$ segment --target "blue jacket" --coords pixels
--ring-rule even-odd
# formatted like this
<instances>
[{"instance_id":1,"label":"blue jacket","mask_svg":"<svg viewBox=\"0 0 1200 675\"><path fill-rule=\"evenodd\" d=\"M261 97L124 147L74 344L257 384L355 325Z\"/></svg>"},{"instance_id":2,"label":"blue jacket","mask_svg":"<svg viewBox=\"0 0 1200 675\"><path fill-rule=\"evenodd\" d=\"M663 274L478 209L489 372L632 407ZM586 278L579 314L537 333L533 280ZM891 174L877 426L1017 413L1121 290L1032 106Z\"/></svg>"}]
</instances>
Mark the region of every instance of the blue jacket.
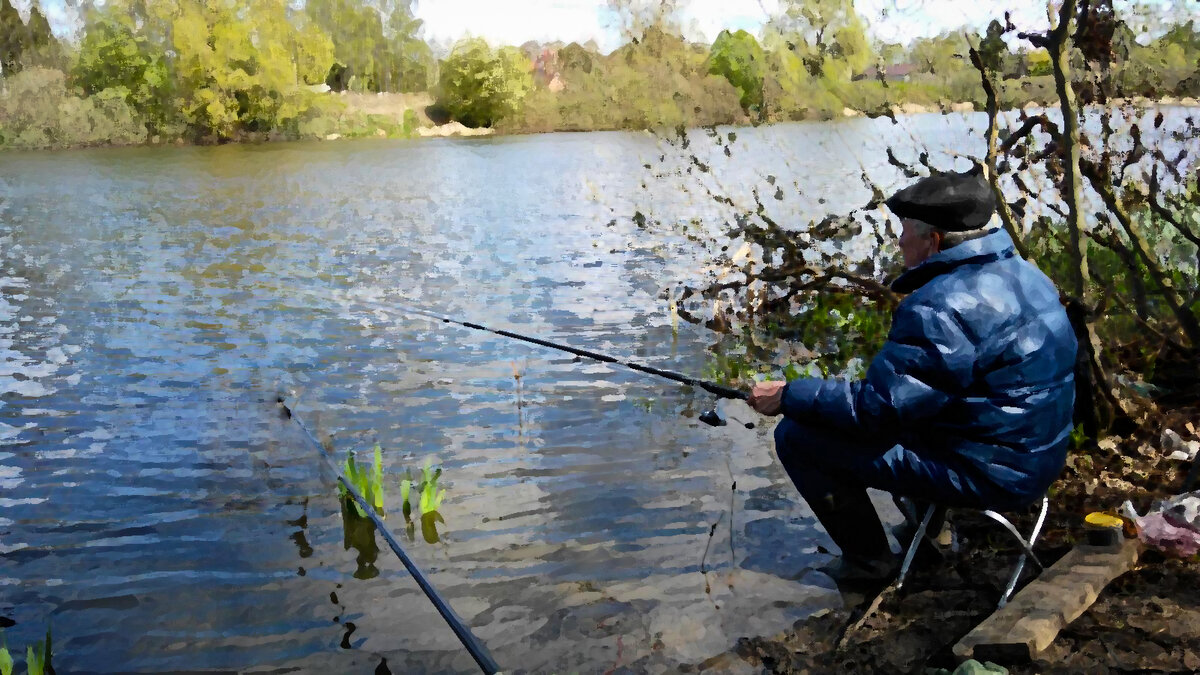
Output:
<instances>
[{"instance_id":1,"label":"blue jacket","mask_svg":"<svg viewBox=\"0 0 1200 675\"><path fill-rule=\"evenodd\" d=\"M927 454L952 453L960 456L981 480L991 484L1020 504L1040 496L1063 468L1072 419L1075 390L1073 374L1077 343L1055 287L1039 269L1015 254L1012 239L1001 229L935 254L897 279L891 287L909 295L897 306L888 339L868 368L864 378L854 381L815 378L794 380L783 390L783 415L800 423L821 424L874 437L891 437L927 450Z\"/></svg>"}]
</instances>

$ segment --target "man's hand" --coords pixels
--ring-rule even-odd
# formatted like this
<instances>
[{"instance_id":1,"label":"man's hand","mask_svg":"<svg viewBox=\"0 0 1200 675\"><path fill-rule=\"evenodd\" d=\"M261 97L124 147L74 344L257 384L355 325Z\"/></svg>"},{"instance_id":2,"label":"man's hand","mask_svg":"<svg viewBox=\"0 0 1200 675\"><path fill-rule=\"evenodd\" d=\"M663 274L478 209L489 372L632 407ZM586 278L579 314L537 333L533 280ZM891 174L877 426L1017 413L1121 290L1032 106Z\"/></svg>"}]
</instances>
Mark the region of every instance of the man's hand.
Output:
<instances>
[{"instance_id":1,"label":"man's hand","mask_svg":"<svg viewBox=\"0 0 1200 675\"><path fill-rule=\"evenodd\" d=\"M782 391L787 382L780 381L765 381L754 385L747 402L750 406L761 414L773 416L782 413Z\"/></svg>"}]
</instances>

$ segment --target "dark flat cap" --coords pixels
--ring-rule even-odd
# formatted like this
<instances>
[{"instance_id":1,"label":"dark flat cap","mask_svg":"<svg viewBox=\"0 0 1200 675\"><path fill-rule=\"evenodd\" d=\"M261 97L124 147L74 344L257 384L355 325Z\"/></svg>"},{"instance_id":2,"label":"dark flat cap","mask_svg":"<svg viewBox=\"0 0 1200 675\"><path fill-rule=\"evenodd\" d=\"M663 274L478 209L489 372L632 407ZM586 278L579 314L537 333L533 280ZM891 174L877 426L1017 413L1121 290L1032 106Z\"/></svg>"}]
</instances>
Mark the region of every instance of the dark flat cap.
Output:
<instances>
[{"instance_id":1,"label":"dark flat cap","mask_svg":"<svg viewBox=\"0 0 1200 675\"><path fill-rule=\"evenodd\" d=\"M947 173L926 177L892 195L885 203L898 217L918 219L944 231L965 231L979 229L987 223L995 211L995 199L988 183L977 170L964 173Z\"/></svg>"}]
</instances>

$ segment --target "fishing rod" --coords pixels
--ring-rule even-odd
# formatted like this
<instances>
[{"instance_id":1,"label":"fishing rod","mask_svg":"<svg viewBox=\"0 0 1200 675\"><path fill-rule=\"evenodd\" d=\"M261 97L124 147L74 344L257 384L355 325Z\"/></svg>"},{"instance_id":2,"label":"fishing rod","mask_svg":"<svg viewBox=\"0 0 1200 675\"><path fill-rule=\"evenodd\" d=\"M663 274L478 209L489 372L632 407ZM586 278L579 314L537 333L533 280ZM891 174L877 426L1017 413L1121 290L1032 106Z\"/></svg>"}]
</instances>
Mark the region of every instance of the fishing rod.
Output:
<instances>
[{"instance_id":1,"label":"fishing rod","mask_svg":"<svg viewBox=\"0 0 1200 675\"><path fill-rule=\"evenodd\" d=\"M456 319L426 310L393 303L386 304L373 302L358 301L385 309L403 311L447 324L453 324L514 339L592 359L600 362L623 366L635 371L660 377L690 386L699 387L722 398L744 400L748 400L748 393L710 381L639 363L620 359L604 354L557 343L540 338L529 336L506 330L491 328L477 323ZM713 407L699 416L699 420L711 426L724 426L726 422Z\"/></svg>"},{"instance_id":2,"label":"fishing rod","mask_svg":"<svg viewBox=\"0 0 1200 675\"><path fill-rule=\"evenodd\" d=\"M354 499L374 525L434 606L485 674L492 675L502 671L487 650L472 633L404 551L396 539L384 524L372 505L368 503L341 471L327 450L313 435L281 395L277 400L287 418L296 422L308 443L316 448L334 472L348 494Z\"/></svg>"}]
</instances>

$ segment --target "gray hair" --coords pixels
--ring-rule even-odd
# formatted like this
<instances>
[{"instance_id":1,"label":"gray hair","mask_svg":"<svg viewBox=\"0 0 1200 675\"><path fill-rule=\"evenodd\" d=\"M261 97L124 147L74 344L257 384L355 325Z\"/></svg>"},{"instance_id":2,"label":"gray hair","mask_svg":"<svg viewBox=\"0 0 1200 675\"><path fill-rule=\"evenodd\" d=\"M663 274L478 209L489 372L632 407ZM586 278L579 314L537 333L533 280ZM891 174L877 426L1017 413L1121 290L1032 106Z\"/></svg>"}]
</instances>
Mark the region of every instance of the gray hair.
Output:
<instances>
[{"instance_id":1,"label":"gray hair","mask_svg":"<svg viewBox=\"0 0 1200 675\"><path fill-rule=\"evenodd\" d=\"M946 250L966 242L983 237L992 231L998 219L994 214L992 219L981 228L965 231L946 231L926 222L914 219L910 219L915 229L916 234L922 237L927 237L933 232L938 232L942 238L940 250Z\"/></svg>"}]
</instances>

